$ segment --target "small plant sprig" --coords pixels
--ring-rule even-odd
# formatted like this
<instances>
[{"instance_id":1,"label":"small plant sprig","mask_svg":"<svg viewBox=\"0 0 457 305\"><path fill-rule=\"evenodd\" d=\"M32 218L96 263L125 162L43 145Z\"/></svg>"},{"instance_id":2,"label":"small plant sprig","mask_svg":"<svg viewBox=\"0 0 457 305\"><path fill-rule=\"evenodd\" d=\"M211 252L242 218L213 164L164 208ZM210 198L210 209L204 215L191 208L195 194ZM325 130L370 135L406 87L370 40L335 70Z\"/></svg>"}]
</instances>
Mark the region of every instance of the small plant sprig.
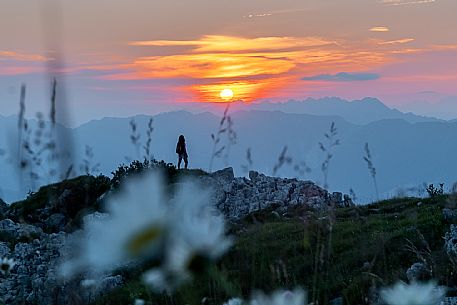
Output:
<instances>
[{"instance_id":1,"label":"small plant sprig","mask_svg":"<svg viewBox=\"0 0 457 305\"><path fill-rule=\"evenodd\" d=\"M304 175L309 173L312 171L310 167L307 165L306 161L302 161L297 163L296 163L293 168L295 172L296 172L299 177L303 177Z\"/></svg>"},{"instance_id":2,"label":"small plant sprig","mask_svg":"<svg viewBox=\"0 0 457 305\"><path fill-rule=\"evenodd\" d=\"M328 190L328 178L329 168L330 162L333 156L333 150L336 146L340 145L340 140L336 138L337 134L337 130L334 122L332 122L330 127L329 132L324 135L327 140L327 142L325 146L322 142L319 142L319 146L322 151L325 155L325 159L321 165L321 170L323 174L324 178L324 188Z\"/></svg>"},{"instance_id":3,"label":"small plant sprig","mask_svg":"<svg viewBox=\"0 0 457 305\"><path fill-rule=\"evenodd\" d=\"M444 194L444 183L440 183L439 186L440 187L435 187L434 184L429 184L427 189L426 190L430 198L435 198L433 197L439 196Z\"/></svg>"},{"instance_id":4,"label":"small plant sprig","mask_svg":"<svg viewBox=\"0 0 457 305\"><path fill-rule=\"evenodd\" d=\"M137 129L137 125L135 119L131 119L129 123L131 129L130 140L131 142L134 146L136 151L137 157L139 157L140 149L141 143L140 145L140 140L141 136L138 131Z\"/></svg>"},{"instance_id":5,"label":"small plant sprig","mask_svg":"<svg viewBox=\"0 0 457 305\"><path fill-rule=\"evenodd\" d=\"M286 144L281 152L276 163L273 168L273 176L275 176L279 169L285 165L285 164L289 165L292 164L293 160L292 157L288 156L287 155L287 150L288 148Z\"/></svg>"},{"instance_id":6,"label":"small plant sprig","mask_svg":"<svg viewBox=\"0 0 457 305\"><path fill-rule=\"evenodd\" d=\"M253 163L252 156L251 148L249 147L246 151L246 158L247 164L245 164L241 165L242 170L245 172L249 172L249 171L252 167Z\"/></svg>"},{"instance_id":7,"label":"small plant sprig","mask_svg":"<svg viewBox=\"0 0 457 305\"><path fill-rule=\"evenodd\" d=\"M145 144L143 147L145 156L144 154L144 157L145 159L149 160L153 159L153 156L151 152L152 134L153 130L154 132L153 123L153 118L151 117L148 122L147 130L146 131L146 135L147 139Z\"/></svg>"},{"instance_id":8,"label":"small plant sprig","mask_svg":"<svg viewBox=\"0 0 457 305\"><path fill-rule=\"evenodd\" d=\"M373 180L374 185L376 194L376 198L379 202L379 195L377 182L376 175L376 169L374 166L372 159L371 151L370 151L368 143L365 143L365 147L364 148L365 154L363 158L366 162L367 164L368 170Z\"/></svg>"},{"instance_id":9,"label":"small plant sprig","mask_svg":"<svg viewBox=\"0 0 457 305\"><path fill-rule=\"evenodd\" d=\"M213 171L212 170L214 159L222 156L225 151L224 158L227 164L230 146L235 144L237 136L233 128L233 122L231 118L228 113L229 111L229 105L227 105L219 124L218 130L216 134L211 134L211 138L213 142L213 147L209 167L209 172ZM220 146L222 139L222 137L225 133L227 136L227 144Z\"/></svg>"},{"instance_id":10,"label":"small plant sprig","mask_svg":"<svg viewBox=\"0 0 457 305\"><path fill-rule=\"evenodd\" d=\"M237 136L237 135L233 128L233 121L231 117L229 115L227 118L227 143L224 156L224 160L226 167L228 164L228 160L231 146L236 144Z\"/></svg>"},{"instance_id":11,"label":"small plant sprig","mask_svg":"<svg viewBox=\"0 0 457 305\"><path fill-rule=\"evenodd\" d=\"M58 137L55 131L56 125L56 102L57 82L54 77L51 86L51 96L50 103L49 122L45 121L44 113L36 112L36 124L31 124L25 119L26 107L25 103L26 91L26 87L23 83L21 87L19 104L18 125L18 151L11 156L17 156L21 184L25 183L24 177L28 177L29 185L33 190L39 183L48 183L58 174L56 161L62 161L64 157L68 157L69 153L64 154L58 151L56 142ZM69 177L60 175L60 179L65 179Z\"/></svg>"},{"instance_id":12,"label":"small plant sprig","mask_svg":"<svg viewBox=\"0 0 457 305\"><path fill-rule=\"evenodd\" d=\"M146 133L146 143L142 146L141 135L139 131L136 121L132 118L129 123L131 131L130 137L130 141L135 148L137 159L153 160L153 156L151 148L152 140L152 134L154 130L153 125L153 118L151 117L148 122ZM131 158L126 156L125 159L127 162L131 162ZM141 156L140 154L140 149L143 149L145 155Z\"/></svg>"},{"instance_id":13,"label":"small plant sprig","mask_svg":"<svg viewBox=\"0 0 457 305\"><path fill-rule=\"evenodd\" d=\"M349 195L353 202L356 202L357 198L356 194L353 188L350 188L349 191Z\"/></svg>"},{"instance_id":14,"label":"small plant sprig","mask_svg":"<svg viewBox=\"0 0 457 305\"><path fill-rule=\"evenodd\" d=\"M19 165L21 169L22 167L22 152L23 154L22 145L22 132L26 125L25 116L25 102L26 90L26 86L27 85L23 84L21 86L19 107L20 107L19 111L18 120L18 154L19 158L18 159L20 163Z\"/></svg>"},{"instance_id":15,"label":"small plant sprig","mask_svg":"<svg viewBox=\"0 0 457 305\"><path fill-rule=\"evenodd\" d=\"M100 163L98 162L94 164L93 165L94 154L93 149L90 145L85 145L85 157L82 162L80 166L80 171L88 175L94 174L99 171L99 169Z\"/></svg>"}]
</instances>

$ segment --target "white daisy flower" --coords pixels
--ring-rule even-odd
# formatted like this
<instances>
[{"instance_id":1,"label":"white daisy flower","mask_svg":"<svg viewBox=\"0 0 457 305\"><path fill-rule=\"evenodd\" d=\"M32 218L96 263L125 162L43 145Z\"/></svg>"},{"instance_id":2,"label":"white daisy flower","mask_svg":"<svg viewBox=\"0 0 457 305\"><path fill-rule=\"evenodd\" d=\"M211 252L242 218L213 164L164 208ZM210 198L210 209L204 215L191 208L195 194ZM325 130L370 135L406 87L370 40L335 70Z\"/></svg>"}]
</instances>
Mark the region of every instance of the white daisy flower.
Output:
<instances>
[{"instance_id":1,"label":"white daisy flower","mask_svg":"<svg viewBox=\"0 0 457 305\"><path fill-rule=\"evenodd\" d=\"M169 223L172 224L170 228L166 247L165 260L161 269L154 269L146 273L144 278L145 282L155 289L171 291L186 281L192 279L192 272L199 272L203 271L207 260L215 260L225 253L232 243L231 239L225 236L225 224L223 216L218 213L214 207L210 205L209 197L209 192L202 189L193 183L185 182L180 185L176 196L171 203L170 219Z\"/></svg>"},{"instance_id":2,"label":"white daisy flower","mask_svg":"<svg viewBox=\"0 0 457 305\"><path fill-rule=\"evenodd\" d=\"M307 297L305 291L301 289L297 289L293 291L278 291L274 292L270 297L262 293L256 293L249 303L251 305L303 305L307 304Z\"/></svg>"},{"instance_id":3,"label":"white daisy flower","mask_svg":"<svg viewBox=\"0 0 457 305\"><path fill-rule=\"evenodd\" d=\"M172 270L162 267L157 267L149 270L142 274L142 278L143 282L149 286L150 288L158 293L166 292L171 293L177 288L184 283L188 281L192 278L190 273L185 270L180 270L174 273Z\"/></svg>"},{"instance_id":4,"label":"white daisy flower","mask_svg":"<svg viewBox=\"0 0 457 305\"><path fill-rule=\"evenodd\" d=\"M155 257L161 251L166 229L167 213L168 208L163 195L162 182L158 174L152 173L143 176L130 178L119 193L109 198L107 203L108 217L91 217L84 225L84 237L81 241L81 256L75 260L71 261L64 265L61 271L64 276L71 276L85 268L95 273L108 272L138 259Z\"/></svg>"},{"instance_id":5,"label":"white daisy flower","mask_svg":"<svg viewBox=\"0 0 457 305\"><path fill-rule=\"evenodd\" d=\"M380 295L384 302L390 305L436 305L440 303L445 294L445 290L443 288L436 286L436 284L432 282L424 284L418 283L413 283L409 285L402 282L398 282L397 284L390 288L385 289L381 290Z\"/></svg>"},{"instance_id":6,"label":"white daisy flower","mask_svg":"<svg viewBox=\"0 0 457 305\"><path fill-rule=\"evenodd\" d=\"M229 300L222 305L241 305L243 304L243 300L239 298L233 298Z\"/></svg>"},{"instance_id":7,"label":"white daisy flower","mask_svg":"<svg viewBox=\"0 0 457 305\"><path fill-rule=\"evenodd\" d=\"M86 288L91 288L96 286L97 285L97 281L93 279L85 279L80 282L81 287Z\"/></svg>"},{"instance_id":8,"label":"white daisy flower","mask_svg":"<svg viewBox=\"0 0 457 305\"><path fill-rule=\"evenodd\" d=\"M145 300L141 299L135 299L134 304L135 305L145 305Z\"/></svg>"},{"instance_id":9,"label":"white daisy flower","mask_svg":"<svg viewBox=\"0 0 457 305\"><path fill-rule=\"evenodd\" d=\"M9 259L5 257L0 260L0 271L2 274L3 275L8 275L11 270L13 269L16 264L15 260L13 259Z\"/></svg>"},{"instance_id":10,"label":"white daisy flower","mask_svg":"<svg viewBox=\"0 0 457 305\"><path fill-rule=\"evenodd\" d=\"M201 255L213 260L218 258L228 250L232 243L231 239L225 235L225 221L223 215L220 214L210 202L210 192L203 190L193 183L187 182L182 184L178 192L176 197L173 201L171 218L175 219L176 223L171 229L171 238L175 244L180 244L177 248L182 250L185 248L194 255Z\"/></svg>"}]
</instances>

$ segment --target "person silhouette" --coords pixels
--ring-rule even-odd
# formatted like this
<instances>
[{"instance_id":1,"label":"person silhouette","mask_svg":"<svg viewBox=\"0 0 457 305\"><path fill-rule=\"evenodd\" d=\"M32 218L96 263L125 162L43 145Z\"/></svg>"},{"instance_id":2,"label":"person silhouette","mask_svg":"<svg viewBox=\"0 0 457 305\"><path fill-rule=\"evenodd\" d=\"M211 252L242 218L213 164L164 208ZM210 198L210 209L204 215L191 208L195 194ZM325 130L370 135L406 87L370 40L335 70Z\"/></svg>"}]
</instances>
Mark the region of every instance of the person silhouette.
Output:
<instances>
[{"instance_id":1,"label":"person silhouette","mask_svg":"<svg viewBox=\"0 0 457 305\"><path fill-rule=\"evenodd\" d=\"M183 135L180 135L178 141L176 148L176 152L178 155L178 169L180 169L182 159L184 159L185 169L187 169L188 165L188 155L187 153L185 139Z\"/></svg>"}]
</instances>

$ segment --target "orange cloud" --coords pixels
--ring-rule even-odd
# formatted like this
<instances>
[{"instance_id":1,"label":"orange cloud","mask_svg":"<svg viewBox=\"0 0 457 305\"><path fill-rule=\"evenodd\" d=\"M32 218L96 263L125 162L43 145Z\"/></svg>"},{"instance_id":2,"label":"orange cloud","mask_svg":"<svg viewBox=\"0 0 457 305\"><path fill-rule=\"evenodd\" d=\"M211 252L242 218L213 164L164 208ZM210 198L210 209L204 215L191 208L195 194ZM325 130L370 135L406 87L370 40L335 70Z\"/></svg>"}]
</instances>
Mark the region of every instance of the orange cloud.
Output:
<instances>
[{"instance_id":1,"label":"orange cloud","mask_svg":"<svg viewBox=\"0 0 457 305\"><path fill-rule=\"evenodd\" d=\"M0 75L4 76L19 75L23 74L36 73L42 71L43 63L49 59L44 56L36 54L30 54L22 53L11 51L0 51Z\"/></svg>"},{"instance_id":2,"label":"orange cloud","mask_svg":"<svg viewBox=\"0 0 457 305\"><path fill-rule=\"evenodd\" d=\"M215 82L215 83L199 85L199 84L186 87L184 88L191 91L199 101L220 102L227 102L220 99L219 96L220 92L225 89L230 89L234 92L233 100L241 100L247 102L251 101L254 97L257 99L271 97L277 89L284 87L287 81L287 78L273 78L269 79L258 80L254 82L250 81Z\"/></svg>"},{"instance_id":3,"label":"orange cloud","mask_svg":"<svg viewBox=\"0 0 457 305\"><path fill-rule=\"evenodd\" d=\"M386 63L394 61L393 52L402 51L400 45L411 40L387 41L369 41L351 45L345 42L317 37L266 37L250 38L216 35L207 35L195 40L168 40L134 41L128 42L130 46L141 47L152 54L162 47L181 47L169 55L153 55L137 57L129 63L118 66L125 71L109 75L102 75L103 79L131 80L140 79L185 79L191 85L183 85L179 89L196 97L199 101L216 102L220 101L219 92L226 88L233 89L235 99L249 101L269 96L293 86L304 86L300 80L303 76L327 73L334 74L343 71L353 72L368 71ZM378 44L384 44L383 49Z\"/></svg>"},{"instance_id":4,"label":"orange cloud","mask_svg":"<svg viewBox=\"0 0 457 305\"><path fill-rule=\"evenodd\" d=\"M375 32L388 32L391 30L387 27L383 26L379 26L377 27L372 27L370 30L370 31Z\"/></svg>"},{"instance_id":5,"label":"orange cloud","mask_svg":"<svg viewBox=\"0 0 457 305\"><path fill-rule=\"evenodd\" d=\"M306 37L302 38L298 37L270 37L248 38L217 35L206 35L198 40L165 40L143 41L135 41L129 42L129 45L136 46L194 46L193 53L218 52L243 52L267 50L281 50L295 48L301 48L314 47L339 44L336 41L328 40L318 37Z\"/></svg>"},{"instance_id":6,"label":"orange cloud","mask_svg":"<svg viewBox=\"0 0 457 305\"><path fill-rule=\"evenodd\" d=\"M19 75L22 74L36 73L41 71L39 68L35 67L27 67L15 66L11 66L1 67L1 63L0 65L0 75L5 76Z\"/></svg>"},{"instance_id":7,"label":"orange cloud","mask_svg":"<svg viewBox=\"0 0 457 305\"><path fill-rule=\"evenodd\" d=\"M187 77L200 78L228 78L253 76L265 74L279 74L287 72L294 67L294 64L288 60L272 54L268 57L257 54L236 54L215 53L211 54L191 54L153 57L143 57L136 60L131 66L137 69L142 77L153 78Z\"/></svg>"},{"instance_id":8,"label":"orange cloud","mask_svg":"<svg viewBox=\"0 0 457 305\"><path fill-rule=\"evenodd\" d=\"M6 60L13 61L27 61L38 62L42 62L47 60L47 58L41 55L33 54L27 54L10 51L0 51L0 61Z\"/></svg>"},{"instance_id":9,"label":"orange cloud","mask_svg":"<svg viewBox=\"0 0 457 305\"><path fill-rule=\"evenodd\" d=\"M411 42L415 40L416 39L410 38L403 38L405 39L401 39L388 41L379 42L380 45L397 44L402 44Z\"/></svg>"}]
</instances>

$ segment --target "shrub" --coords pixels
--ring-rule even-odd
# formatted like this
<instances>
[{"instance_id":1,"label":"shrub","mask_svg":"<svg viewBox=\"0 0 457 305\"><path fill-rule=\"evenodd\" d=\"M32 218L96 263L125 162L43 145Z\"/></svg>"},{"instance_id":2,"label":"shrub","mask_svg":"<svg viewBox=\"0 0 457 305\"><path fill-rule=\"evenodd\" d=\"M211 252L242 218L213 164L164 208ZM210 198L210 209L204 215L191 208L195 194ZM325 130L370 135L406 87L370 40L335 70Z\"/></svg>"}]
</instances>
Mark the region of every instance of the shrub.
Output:
<instances>
[{"instance_id":1,"label":"shrub","mask_svg":"<svg viewBox=\"0 0 457 305\"><path fill-rule=\"evenodd\" d=\"M444 194L443 186L444 188L444 183L440 183L439 185L439 189L438 187L434 187L434 184L430 184L426 190L430 198L431 196L431 198L442 195Z\"/></svg>"}]
</instances>

